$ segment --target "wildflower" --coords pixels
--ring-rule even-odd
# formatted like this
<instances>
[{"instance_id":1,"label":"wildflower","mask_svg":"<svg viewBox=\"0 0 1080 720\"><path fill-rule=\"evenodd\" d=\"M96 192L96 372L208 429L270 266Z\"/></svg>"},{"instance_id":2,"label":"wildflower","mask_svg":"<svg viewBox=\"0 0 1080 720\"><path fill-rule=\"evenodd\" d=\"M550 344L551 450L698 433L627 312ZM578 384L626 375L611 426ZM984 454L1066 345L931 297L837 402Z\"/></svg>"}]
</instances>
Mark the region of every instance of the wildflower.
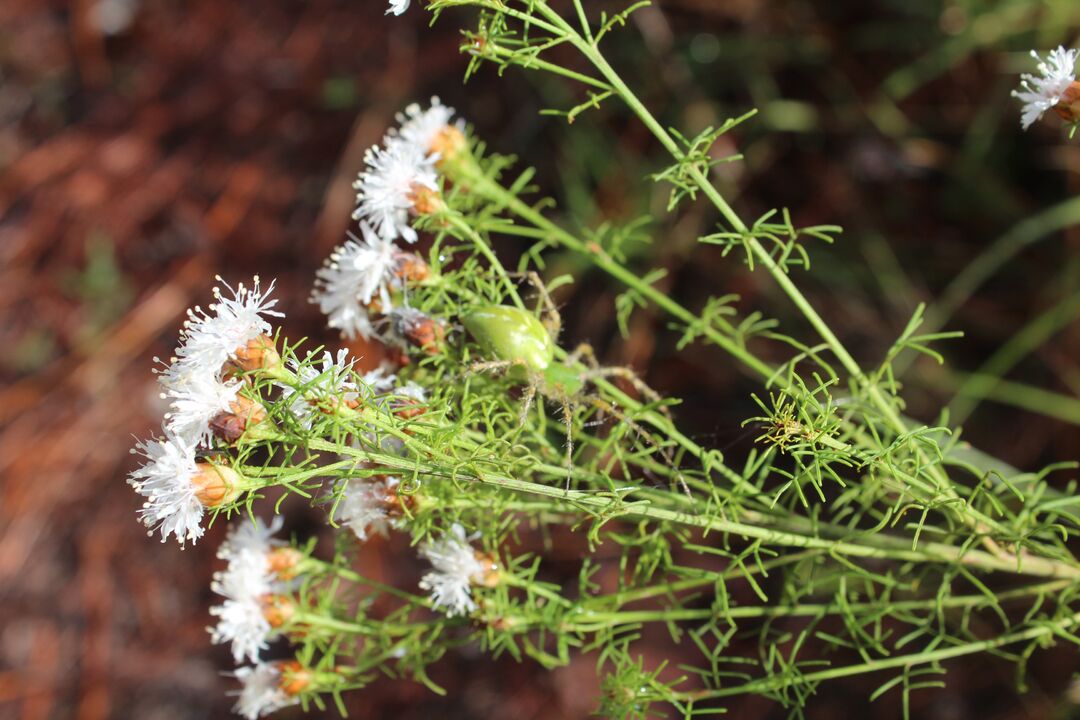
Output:
<instances>
[{"instance_id":1,"label":"wildflower","mask_svg":"<svg viewBox=\"0 0 1080 720\"><path fill-rule=\"evenodd\" d=\"M241 384L240 380L226 381L219 380L215 374L201 373L188 376L167 389L163 397L171 400L170 411L166 415L166 432L195 446L208 446L213 433L210 423L220 413L229 412L232 405L237 399Z\"/></svg>"},{"instance_id":2,"label":"wildflower","mask_svg":"<svg viewBox=\"0 0 1080 720\"><path fill-rule=\"evenodd\" d=\"M388 9L387 9L386 14L392 14L396 16L402 15L409 7L411 0L390 0Z\"/></svg>"},{"instance_id":3,"label":"wildflower","mask_svg":"<svg viewBox=\"0 0 1080 720\"><path fill-rule=\"evenodd\" d=\"M218 557L227 561L226 569L215 574L211 589L225 599L222 604L212 607L209 612L218 619L217 626L208 629L213 643L231 642L234 659L238 664L246 657L252 662L258 662L260 651L267 649L275 627L270 618L281 618L280 613L268 617L267 602L288 586L276 575L270 556L279 544L272 536L281 528L282 518L276 517L268 528L257 518L254 524L244 521L232 529L228 538L219 548Z\"/></svg>"},{"instance_id":4,"label":"wildflower","mask_svg":"<svg viewBox=\"0 0 1080 720\"><path fill-rule=\"evenodd\" d=\"M398 250L395 255L396 267L394 275L399 284L412 283L422 283L430 277L430 269L426 262L418 255Z\"/></svg>"},{"instance_id":5,"label":"wildflower","mask_svg":"<svg viewBox=\"0 0 1080 720\"><path fill-rule=\"evenodd\" d=\"M277 664L259 662L252 666L241 667L236 670L235 676L243 684L233 711L250 720L256 720L283 708L297 703L297 699L289 694L283 687L284 678L281 667Z\"/></svg>"},{"instance_id":6,"label":"wildflower","mask_svg":"<svg viewBox=\"0 0 1080 720\"><path fill-rule=\"evenodd\" d=\"M353 185L357 191L357 206L352 218L370 222L380 237L387 241L392 241L400 236L408 242L416 242L418 235L409 224L410 211L418 212L417 197L423 197L422 208L429 211L432 206L431 194L438 192L433 159L422 148L396 138L389 138L384 147L374 147L368 150L365 159L368 169L360 175Z\"/></svg>"},{"instance_id":7,"label":"wildflower","mask_svg":"<svg viewBox=\"0 0 1080 720\"><path fill-rule=\"evenodd\" d=\"M352 530L359 540L365 541L371 532L386 536L393 523L390 513L396 498L395 490L399 482L395 477L381 479L354 479L348 482L341 500L336 510L336 519Z\"/></svg>"},{"instance_id":8,"label":"wildflower","mask_svg":"<svg viewBox=\"0 0 1080 720\"><path fill-rule=\"evenodd\" d=\"M427 393L425 388L415 382L411 381L405 385L398 388L394 391L395 396L412 400L418 403L427 403Z\"/></svg>"},{"instance_id":9,"label":"wildflower","mask_svg":"<svg viewBox=\"0 0 1080 720\"><path fill-rule=\"evenodd\" d=\"M424 575L419 586L430 593L434 608L444 607L447 616L463 615L476 610L476 605L471 596L471 589L474 584L486 584L488 576L494 565L482 563L482 558L467 541L464 530L460 525L454 524L449 532L439 541L423 543L419 553L434 566L434 570Z\"/></svg>"},{"instance_id":10,"label":"wildflower","mask_svg":"<svg viewBox=\"0 0 1080 720\"><path fill-rule=\"evenodd\" d=\"M251 289L240 284L234 289L226 284L219 275L218 280L232 296L225 296L219 287L214 289L215 302L205 311L197 306L188 312L188 319L181 334L182 343L175 351L176 358L161 374L161 382L167 387L181 387L189 378L201 375L218 376L227 362L248 345L249 341L270 333L272 328L264 316L283 316L272 309L278 301L271 298L274 282L262 292L259 277L255 277Z\"/></svg>"},{"instance_id":11,"label":"wildflower","mask_svg":"<svg viewBox=\"0 0 1080 720\"><path fill-rule=\"evenodd\" d=\"M361 379L364 385L374 394L384 394L392 390L397 381L397 375L383 366L381 366L364 374Z\"/></svg>"},{"instance_id":12,"label":"wildflower","mask_svg":"<svg viewBox=\"0 0 1080 720\"><path fill-rule=\"evenodd\" d=\"M254 437L253 430L267 419L267 411L261 403L240 395L229 405L228 409L218 413L210 420L209 424L214 435L231 445L237 442L246 435Z\"/></svg>"},{"instance_id":13,"label":"wildflower","mask_svg":"<svg viewBox=\"0 0 1080 720\"><path fill-rule=\"evenodd\" d=\"M268 527L260 518L255 518L254 522L243 521L236 524L230 531L227 537L220 546L216 554L219 559L226 560L231 570L242 569L249 577L259 575L268 582L272 582L273 574L269 564L269 556L282 546L282 542L273 537L280 530L284 520L279 516L275 516Z\"/></svg>"},{"instance_id":14,"label":"wildflower","mask_svg":"<svg viewBox=\"0 0 1080 720\"><path fill-rule=\"evenodd\" d=\"M195 542L204 533L201 523L205 508L218 506L234 501L241 491L241 477L229 468L196 461L194 445L168 434L164 439L155 439L139 443L133 453L141 454L149 461L129 474L128 482L146 500L139 514L144 525L153 531L160 530L163 543L172 534L182 545L188 540Z\"/></svg>"},{"instance_id":15,"label":"wildflower","mask_svg":"<svg viewBox=\"0 0 1080 720\"><path fill-rule=\"evenodd\" d=\"M435 355L439 353L440 347L445 337L445 330L440 322L424 313L408 307L394 309L389 315L394 333L407 344L421 350L429 355Z\"/></svg>"},{"instance_id":16,"label":"wildflower","mask_svg":"<svg viewBox=\"0 0 1080 720\"><path fill-rule=\"evenodd\" d=\"M301 389L290 386L283 386L282 399L289 400L291 413L309 430L312 426L319 412L332 412L340 405L355 408L360 404L360 388L354 380L353 361L348 359L348 349L340 349L335 356L326 351L321 358L321 367L310 357L304 362L291 361L290 366L299 381Z\"/></svg>"},{"instance_id":17,"label":"wildflower","mask_svg":"<svg viewBox=\"0 0 1080 720\"><path fill-rule=\"evenodd\" d=\"M1037 70L1042 77L1026 73L1021 75L1021 88L1013 91L1012 95L1024 103L1021 119L1022 126L1025 130L1042 117L1046 111L1054 108L1066 98L1067 92L1076 80L1075 73L1076 60L1080 50L1066 50L1060 46L1048 54L1044 62L1034 50L1030 53L1038 62ZM1064 114L1065 119L1071 119Z\"/></svg>"},{"instance_id":18,"label":"wildflower","mask_svg":"<svg viewBox=\"0 0 1080 720\"><path fill-rule=\"evenodd\" d=\"M423 111L418 103L411 104L401 113L397 114L397 119L401 124L395 133L402 139L421 148L425 153L435 155L441 160L452 158L465 144L464 125L463 121L452 122L455 112L453 108L443 105L438 97L433 97L429 108Z\"/></svg>"},{"instance_id":19,"label":"wildflower","mask_svg":"<svg viewBox=\"0 0 1080 720\"><path fill-rule=\"evenodd\" d=\"M281 362L281 355L277 352L275 340L271 336L263 334L248 341L246 345L236 351L233 358L228 364L228 374L235 374L260 370L270 370L278 368Z\"/></svg>"},{"instance_id":20,"label":"wildflower","mask_svg":"<svg viewBox=\"0 0 1080 720\"><path fill-rule=\"evenodd\" d=\"M392 307L390 292L399 283L395 274L398 264L397 251L392 242L379 238L366 222L360 222L362 239L350 234L350 239L334 250L323 267L317 273L316 287L311 298L328 318L329 327L339 329L346 338L369 337L373 332L368 310L375 300L384 312Z\"/></svg>"}]
</instances>

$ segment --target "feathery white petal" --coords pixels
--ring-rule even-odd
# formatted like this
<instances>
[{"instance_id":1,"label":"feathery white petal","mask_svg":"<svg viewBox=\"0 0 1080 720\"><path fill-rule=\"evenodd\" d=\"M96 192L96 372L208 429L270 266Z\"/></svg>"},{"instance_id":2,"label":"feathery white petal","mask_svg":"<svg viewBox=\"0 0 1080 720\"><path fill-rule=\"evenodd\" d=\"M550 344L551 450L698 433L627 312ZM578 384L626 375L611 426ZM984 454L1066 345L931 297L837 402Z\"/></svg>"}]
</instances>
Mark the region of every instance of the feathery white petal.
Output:
<instances>
[{"instance_id":1,"label":"feathery white petal","mask_svg":"<svg viewBox=\"0 0 1080 720\"><path fill-rule=\"evenodd\" d=\"M472 579L482 577L485 569L482 563L477 559L475 551L466 539L464 530L459 524L453 524L451 531L438 540L424 543L420 549L420 554L433 565L433 571L424 575L419 586L430 593L434 608L444 608L447 616L464 615L476 609L476 605L471 596Z\"/></svg>"},{"instance_id":2,"label":"feathery white petal","mask_svg":"<svg viewBox=\"0 0 1080 720\"><path fill-rule=\"evenodd\" d=\"M196 462L194 445L182 439L168 436L164 438L139 442L132 452L143 455L147 462L129 474L128 483L146 499L139 513L140 519L152 532L160 530L162 542L174 534L181 545L190 539L193 543L201 537L204 531L201 525L204 509L196 494L196 489L192 482L199 472Z\"/></svg>"},{"instance_id":3,"label":"feathery white petal","mask_svg":"<svg viewBox=\"0 0 1080 720\"><path fill-rule=\"evenodd\" d=\"M1021 75L1021 88L1013 91L1012 95L1024 103L1021 114L1021 122L1023 129L1027 129L1045 113L1059 103L1068 87L1075 81L1075 67L1080 50L1075 49L1066 51L1062 45L1048 53L1045 61L1041 59L1036 51L1031 51L1032 57L1038 61L1037 70L1039 75L1025 73Z\"/></svg>"},{"instance_id":4,"label":"feathery white petal","mask_svg":"<svg viewBox=\"0 0 1080 720\"><path fill-rule=\"evenodd\" d=\"M357 191L357 207L353 214L354 219L367 221L381 238L388 241L401 237L408 242L417 241L417 233L410 225L410 212L414 204L414 193L417 188L438 189L433 157L420 147L390 136L383 146L370 147L365 156L366 169L352 185Z\"/></svg>"},{"instance_id":5,"label":"feathery white petal","mask_svg":"<svg viewBox=\"0 0 1080 720\"><path fill-rule=\"evenodd\" d=\"M288 695L281 688L281 672L275 665L268 663L258 663L253 666L247 666L236 669L235 676L242 684L242 689L237 693L238 699L233 711L249 720L256 720L285 707L296 704L298 700Z\"/></svg>"},{"instance_id":6,"label":"feathery white petal","mask_svg":"<svg viewBox=\"0 0 1080 720\"><path fill-rule=\"evenodd\" d=\"M317 273L316 286L311 299L328 318L328 326L339 330L346 338L369 337L374 333L367 308L375 299L380 303L382 312L388 311L392 306L390 291L401 285L394 274L398 264L395 245L381 238L363 221L360 225L362 237L350 234L350 239L334 250L323 267Z\"/></svg>"}]
</instances>

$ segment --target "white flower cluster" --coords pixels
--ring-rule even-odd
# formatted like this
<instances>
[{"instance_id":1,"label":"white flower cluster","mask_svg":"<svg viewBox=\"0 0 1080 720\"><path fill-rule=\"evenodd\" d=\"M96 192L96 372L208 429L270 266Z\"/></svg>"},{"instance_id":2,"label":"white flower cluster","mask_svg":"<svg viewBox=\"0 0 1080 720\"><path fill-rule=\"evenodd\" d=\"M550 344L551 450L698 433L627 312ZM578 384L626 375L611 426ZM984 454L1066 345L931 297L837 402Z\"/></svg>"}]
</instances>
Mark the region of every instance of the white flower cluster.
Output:
<instances>
[{"instance_id":1,"label":"white flower cluster","mask_svg":"<svg viewBox=\"0 0 1080 720\"><path fill-rule=\"evenodd\" d=\"M288 584L280 581L271 566L270 553L280 542L274 540L273 536L282 526L282 517L276 516L268 528L259 518L254 522L242 521L232 529L228 537L218 550L218 557L228 562L226 569L215 574L211 589L225 599L222 604L212 607L210 613L219 619L217 625L208 629L214 643L230 643L235 662L239 663L246 659L258 663L261 651L268 649L273 629L264 612L264 604L271 595L288 590Z\"/></svg>"},{"instance_id":2,"label":"white flower cluster","mask_svg":"<svg viewBox=\"0 0 1080 720\"><path fill-rule=\"evenodd\" d=\"M282 686L282 673L278 665L272 663L258 662L253 666L243 667L236 669L235 676L242 684L234 711L248 720L256 720L260 717L264 717L278 710L298 703L299 699L286 693Z\"/></svg>"},{"instance_id":3,"label":"white flower cluster","mask_svg":"<svg viewBox=\"0 0 1080 720\"><path fill-rule=\"evenodd\" d=\"M439 540L425 543L420 547L420 554L432 564L434 570L424 575L420 582L420 587L430 592L434 608L444 607L447 616L464 615L477 609L471 594L473 583L481 582L487 569L477 556L476 550L468 543L463 527L455 523L449 533Z\"/></svg>"},{"instance_id":4,"label":"white flower cluster","mask_svg":"<svg viewBox=\"0 0 1080 720\"><path fill-rule=\"evenodd\" d=\"M215 301L204 310L198 306L189 311L174 358L159 374L163 397L170 401L170 410L165 416L162 438L139 443L134 451L143 455L147 462L130 474L127 482L146 499L139 518L153 532L159 529L163 541L173 534L182 545L188 540L195 541L204 533L201 524L205 505L197 482L204 474L196 460L196 451L211 444L211 420L221 413L230 412L238 397L242 381L226 378L226 364L254 340L272 331L268 316L282 316L273 309L277 301L271 298L273 283L263 291L257 276L250 288L241 284L234 289L218 278L227 293L215 287Z\"/></svg>"},{"instance_id":5,"label":"white flower cluster","mask_svg":"<svg viewBox=\"0 0 1080 720\"><path fill-rule=\"evenodd\" d=\"M328 318L328 324L348 338L371 338L375 333L371 314L386 315L393 307L393 294L404 289L400 271L404 254L395 243L399 238L412 244L419 238L411 223L424 195L437 196L439 191L437 165L441 157L435 149L438 134L451 124L455 111L434 98L426 111L414 103L397 116L400 125L385 136L381 145L370 148L365 155L365 168L354 183L357 194L353 218L359 222L360 238L352 234L344 244L335 249L319 272L311 299ZM408 6L408 2L391 3L391 13L400 14Z\"/></svg>"},{"instance_id":6,"label":"white flower cluster","mask_svg":"<svg viewBox=\"0 0 1080 720\"><path fill-rule=\"evenodd\" d=\"M395 499L395 490L399 483L398 478L355 478L348 481L335 512L335 520L352 530L360 541L365 541L372 533L387 536L390 528L398 526L396 518L391 517L390 510Z\"/></svg>"},{"instance_id":7,"label":"white flower cluster","mask_svg":"<svg viewBox=\"0 0 1080 720\"><path fill-rule=\"evenodd\" d=\"M1066 51L1062 45L1048 54L1045 60L1041 59L1036 51L1032 50L1030 55L1038 62L1037 69L1039 75L1021 74L1021 88L1013 91L1012 95L1024 103L1021 116L1022 128L1026 130L1049 110L1060 103L1069 87L1076 81L1075 68L1080 50L1075 49Z\"/></svg>"}]
</instances>

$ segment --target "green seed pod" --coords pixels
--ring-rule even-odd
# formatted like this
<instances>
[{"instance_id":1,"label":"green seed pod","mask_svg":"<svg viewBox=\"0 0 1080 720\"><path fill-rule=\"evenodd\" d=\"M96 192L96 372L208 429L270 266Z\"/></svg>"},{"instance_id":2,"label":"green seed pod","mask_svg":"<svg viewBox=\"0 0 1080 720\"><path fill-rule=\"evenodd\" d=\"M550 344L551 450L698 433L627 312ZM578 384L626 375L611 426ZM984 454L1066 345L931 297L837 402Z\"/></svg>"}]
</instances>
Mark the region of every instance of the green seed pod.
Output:
<instances>
[{"instance_id":1,"label":"green seed pod","mask_svg":"<svg viewBox=\"0 0 1080 720\"><path fill-rule=\"evenodd\" d=\"M463 324L485 352L499 360L523 364L529 371L542 372L551 364L554 356L554 344L541 322L533 315L519 308L508 306L487 305L474 308L462 317Z\"/></svg>"}]
</instances>

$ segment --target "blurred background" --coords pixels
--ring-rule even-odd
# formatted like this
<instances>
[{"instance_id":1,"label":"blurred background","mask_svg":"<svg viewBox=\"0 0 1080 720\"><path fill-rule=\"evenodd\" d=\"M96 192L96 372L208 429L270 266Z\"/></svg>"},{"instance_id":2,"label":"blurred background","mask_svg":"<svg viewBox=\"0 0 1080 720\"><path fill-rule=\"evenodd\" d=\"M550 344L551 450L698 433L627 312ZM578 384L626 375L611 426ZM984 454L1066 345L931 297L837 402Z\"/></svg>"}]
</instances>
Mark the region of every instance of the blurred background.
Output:
<instances>
[{"instance_id":1,"label":"blurred background","mask_svg":"<svg viewBox=\"0 0 1080 720\"><path fill-rule=\"evenodd\" d=\"M492 147L540 169L537 184L574 228L624 223L649 212L662 219L643 228L634 265L666 267L665 290L693 309L711 295L739 293L744 311L761 310L803 340L812 336L764 275L694 240L718 222L702 203L663 220L667 190L644 181L665 159L643 129L615 104L581 116L572 128L538 110L575 104L581 92L549 78L485 69L465 84L457 47L469 13L449 13L432 29L418 3L402 18L385 17L382 0L3 0L0 20L0 717L168 720L229 717L232 659L205 634L220 525L186 551L148 539L135 518L138 500L125 483L133 437L152 434L163 410L151 371L154 355L169 356L186 306L206 301L214 278L277 277L286 335L337 344L307 300L315 270L347 230L361 158L405 104L437 95L460 111ZM941 345L949 367L921 360L905 377L912 416L928 421L951 401L972 443L1025 470L1078 457L1080 414L1080 141L1068 142L1053 114L1024 134L1011 90L1034 65L1027 50L1077 44L1080 2L1058 1L758 0L659 0L609 41L609 57L665 122L692 133L757 106L761 114L721 140L716 152L746 157L718 168L718 182L745 219L788 206L797 225L836 223L846 228L835 245L810 247L815 267L799 280L826 319L866 366L877 363L918 304L939 295L966 266L990 248L1006 248L1001 269L939 320L968 338ZM676 417L697 439L739 457L753 440L739 424L757 410L748 396L757 387L718 349L696 345L678 353L667 319L647 311L634 315L629 339L619 338L612 309L616 288L570 258L552 257L552 272L574 272L579 281L560 291L566 345L589 339L607 363L632 365L663 393L686 399ZM432 674L451 694L441 698L412 683L384 680L349 698L353 718L583 718L595 707L594 658L548 674L533 664L466 656L443 660ZM947 690L913 695L915 718L1078 718L1068 687L1080 661L1063 648L1033 658L1026 694L1016 694L1013 666L984 656L950 662ZM858 678L823 686L807 717L901 717L896 699L868 702L873 679ZM397 583L415 583L420 571L406 549L376 540L359 554L360 569ZM786 712L758 698L732 701L729 718L782 718ZM289 507L292 531L317 532L319 517ZM353 346L367 366L379 363L379 348ZM988 372L1009 382L972 385L971 374Z\"/></svg>"}]
</instances>

